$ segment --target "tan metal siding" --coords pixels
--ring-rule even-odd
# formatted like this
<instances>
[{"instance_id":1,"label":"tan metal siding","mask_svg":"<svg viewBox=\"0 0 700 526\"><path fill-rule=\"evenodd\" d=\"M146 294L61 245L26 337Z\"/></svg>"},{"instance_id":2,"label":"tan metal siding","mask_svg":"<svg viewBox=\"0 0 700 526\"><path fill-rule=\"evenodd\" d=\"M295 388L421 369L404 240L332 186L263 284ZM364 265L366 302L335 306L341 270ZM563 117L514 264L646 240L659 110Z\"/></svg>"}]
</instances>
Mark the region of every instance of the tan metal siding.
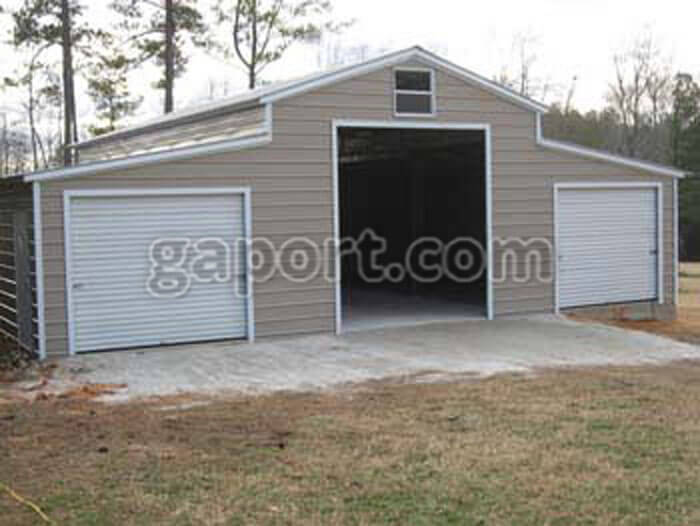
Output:
<instances>
[{"instance_id":1,"label":"tan metal siding","mask_svg":"<svg viewBox=\"0 0 700 526\"><path fill-rule=\"evenodd\" d=\"M273 111L273 143L263 148L217 155L181 162L44 184L42 198L46 264L47 346L50 354L63 355L67 350L63 253L62 189L139 188L197 186L250 186L252 190L253 236L270 236L274 242L280 243L293 236L306 236L321 242L333 234L331 123L333 119L382 120L405 120L393 117L392 70L386 69L275 104ZM558 182L589 181L664 181L665 267L666 302L672 302L672 232L672 180L617 166L545 150L536 145L535 115L465 83L447 72L438 71L437 76L437 122L467 123L490 123L492 127L493 157L493 208L494 238L535 237L553 241L553 183ZM279 278L255 287L256 334L260 337L288 334L334 331L334 287L321 277L309 283L299 285ZM517 283L507 274L504 281L494 285L496 315L551 312L554 304L554 289L551 283ZM545 261L544 276L551 268L551 261Z\"/></svg>"},{"instance_id":2,"label":"tan metal siding","mask_svg":"<svg viewBox=\"0 0 700 526\"><path fill-rule=\"evenodd\" d=\"M157 151L165 149L253 135L261 132L265 122L264 107L260 106L246 110L170 127L171 126L123 139L116 139L85 146L78 149L81 163L120 157Z\"/></svg>"}]
</instances>

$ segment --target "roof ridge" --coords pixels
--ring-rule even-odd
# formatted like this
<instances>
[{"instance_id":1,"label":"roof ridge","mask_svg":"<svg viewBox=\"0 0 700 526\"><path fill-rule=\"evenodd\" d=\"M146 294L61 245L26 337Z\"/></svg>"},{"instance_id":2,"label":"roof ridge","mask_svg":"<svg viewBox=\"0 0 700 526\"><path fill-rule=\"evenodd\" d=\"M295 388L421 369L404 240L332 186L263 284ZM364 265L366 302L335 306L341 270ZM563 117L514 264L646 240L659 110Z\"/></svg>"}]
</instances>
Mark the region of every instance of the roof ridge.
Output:
<instances>
[{"instance_id":1,"label":"roof ridge","mask_svg":"<svg viewBox=\"0 0 700 526\"><path fill-rule=\"evenodd\" d=\"M517 93L510 89L445 59L416 44L407 48L379 55L370 59L336 67L284 81L274 83L216 101L200 105L196 105L97 137L76 143L72 147L77 148L118 139L158 125L170 125L185 119L194 117L225 108L233 109L247 105L260 105L270 103L314 89L319 86L339 81L389 66L395 63L414 58L432 63L435 67L441 67L459 76L466 82L470 82L535 112L541 113L548 109L545 105Z\"/></svg>"}]
</instances>

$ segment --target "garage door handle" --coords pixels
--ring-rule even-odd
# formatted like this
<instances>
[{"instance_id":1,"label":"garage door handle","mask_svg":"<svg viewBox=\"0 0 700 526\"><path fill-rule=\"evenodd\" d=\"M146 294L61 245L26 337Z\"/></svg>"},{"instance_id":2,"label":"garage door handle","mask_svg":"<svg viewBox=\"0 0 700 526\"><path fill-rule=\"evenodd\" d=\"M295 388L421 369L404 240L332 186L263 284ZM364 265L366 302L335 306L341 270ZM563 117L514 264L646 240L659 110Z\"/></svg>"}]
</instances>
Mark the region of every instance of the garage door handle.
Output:
<instances>
[{"instance_id":1,"label":"garage door handle","mask_svg":"<svg viewBox=\"0 0 700 526\"><path fill-rule=\"evenodd\" d=\"M83 283L73 283L72 287L74 291L75 290L79 290L84 288L85 284Z\"/></svg>"}]
</instances>

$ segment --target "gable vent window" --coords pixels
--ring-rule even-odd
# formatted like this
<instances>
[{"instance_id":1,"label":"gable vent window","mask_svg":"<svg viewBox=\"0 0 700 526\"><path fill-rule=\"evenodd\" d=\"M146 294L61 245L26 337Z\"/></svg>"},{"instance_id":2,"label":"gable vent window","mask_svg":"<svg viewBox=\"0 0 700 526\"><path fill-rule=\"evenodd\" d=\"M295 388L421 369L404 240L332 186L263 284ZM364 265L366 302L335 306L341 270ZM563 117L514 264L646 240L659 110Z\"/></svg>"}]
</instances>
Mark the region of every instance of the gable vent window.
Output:
<instances>
[{"instance_id":1,"label":"gable vent window","mask_svg":"<svg viewBox=\"0 0 700 526\"><path fill-rule=\"evenodd\" d=\"M435 112L434 81L434 75L432 70L408 70L395 70L395 114L405 116L433 116Z\"/></svg>"}]
</instances>

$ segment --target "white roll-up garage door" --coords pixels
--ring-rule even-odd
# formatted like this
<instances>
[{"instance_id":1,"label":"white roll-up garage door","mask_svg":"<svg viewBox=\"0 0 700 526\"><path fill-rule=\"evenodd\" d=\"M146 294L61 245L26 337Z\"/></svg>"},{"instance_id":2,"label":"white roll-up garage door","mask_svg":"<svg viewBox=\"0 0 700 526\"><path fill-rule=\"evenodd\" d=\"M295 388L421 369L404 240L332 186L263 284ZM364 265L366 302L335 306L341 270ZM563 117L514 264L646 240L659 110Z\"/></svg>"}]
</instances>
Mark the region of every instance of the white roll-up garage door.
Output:
<instances>
[{"instance_id":1,"label":"white roll-up garage door","mask_svg":"<svg viewBox=\"0 0 700 526\"><path fill-rule=\"evenodd\" d=\"M659 225L660 221L659 190L656 186L605 187L572 187L560 186L556 192L557 207L556 218L558 270L557 290L560 308L653 300L659 299Z\"/></svg>"},{"instance_id":2,"label":"white roll-up garage door","mask_svg":"<svg viewBox=\"0 0 700 526\"><path fill-rule=\"evenodd\" d=\"M74 192L66 194L66 244L70 344L72 352L119 349L193 342L244 338L249 336L248 287L244 241L247 236L245 193L222 191L215 193L197 192L182 195L179 191L130 195ZM167 288L154 288L154 265L152 245L157 239L166 245L174 240L189 243L187 250L179 253L186 259L157 260L167 265L157 269ZM220 271L201 279L183 280L183 269L192 279L195 275L190 264L197 254L210 255L209 263ZM202 240L219 240L231 249L230 253L224 252L223 245L215 241L214 252L203 252L201 248L212 249L212 245L200 245L198 252L193 245ZM165 250L165 256L176 258L178 253Z\"/></svg>"}]
</instances>

